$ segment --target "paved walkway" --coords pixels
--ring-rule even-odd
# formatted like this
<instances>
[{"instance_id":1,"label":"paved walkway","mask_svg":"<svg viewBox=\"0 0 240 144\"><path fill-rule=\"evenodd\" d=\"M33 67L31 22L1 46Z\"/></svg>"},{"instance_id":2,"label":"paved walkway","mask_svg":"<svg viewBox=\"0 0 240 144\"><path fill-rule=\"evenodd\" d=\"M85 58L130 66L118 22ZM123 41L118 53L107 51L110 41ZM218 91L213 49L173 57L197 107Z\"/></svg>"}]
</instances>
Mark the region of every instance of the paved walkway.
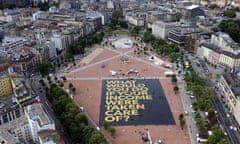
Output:
<instances>
[{"instance_id":1,"label":"paved walkway","mask_svg":"<svg viewBox=\"0 0 240 144\"><path fill-rule=\"evenodd\" d=\"M95 58L104 51L103 50L103 49L98 48L96 49L89 55L83 59L80 63L81 65L81 63L84 64L88 64Z\"/></svg>"},{"instance_id":2,"label":"paved walkway","mask_svg":"<svg viewBox=\"0 0 240 144\"><path fill-rule=\"evenodd\" d=\"M92 54L93 55L89 57L91 58L84 59L79 63L85 63L86 65L83 66L73 70L71 70L69 74L75 73L88 68L101 64L105 62L110 61L116 58L121 57L123 56L128 57L137 61L139 61L143 63L147 64L159 69L164 70L169 70L165 68L155 64L149 61L145 60L144 60L141 58L130 55L129 54L135 50L132 49L126 52L121 52L111 48L106 47L108 48L105 48L113 52L118 53L118 55L113 56L103 60L90 64L88 64L91 61L98 55L101 53L102 53L103 49L97 48L99 49L96 49L94 53L93 51L90 55Z\"/></svg>"}]
</instances>

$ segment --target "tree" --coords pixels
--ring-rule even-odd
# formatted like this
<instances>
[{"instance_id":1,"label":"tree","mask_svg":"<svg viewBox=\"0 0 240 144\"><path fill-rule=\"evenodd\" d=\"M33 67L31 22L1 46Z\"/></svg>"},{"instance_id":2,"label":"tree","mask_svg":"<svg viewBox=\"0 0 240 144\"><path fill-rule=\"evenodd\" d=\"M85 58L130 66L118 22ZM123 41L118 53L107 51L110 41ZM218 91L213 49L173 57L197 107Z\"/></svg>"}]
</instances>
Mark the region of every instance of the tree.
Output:
<instances>
[{"instance_id":1,"label":"tree","mask_svg":"<svg viewBox=\"0 0 240 144\"><path fill-rule=\"evenodd\" d=\"M75 117L74 119L76 123L80 124L79 125L83 123L83 124L87 125L88 123L87 117L83 114L82 114L79 112Z\"/></svg>"},{"instance_id":2,"label":"tree","mask_svg":"<svg viewBox=\"0 0 240 144\"><path fill-rule=\"evenodd\" d=\"M181 129L184 129L185 121L184 119L181 119L180 122Z\"/></svg>"},{"instance_id":3,"label":"tree","mask_svg":"<svg viewBox=\"0 0 240 144\"><path fill-rule=\"evenodd\" d=\"M173 91L174 89L175 95L177 93L179 89L178 86L174 86Z\"/></svg>"},{"instance_id":4,"label":"tree","mask_svg":"<svg viewBox=\"0 0 240 144\"><path fill-rule=\"evenodd\" d=\"M116 129L112 127L111 126L108 130L111 136L114 136L116 132Z\"/></svg>"},{"instance_id":5,"label":"tree","mask_svg":"<svg viewBox=\"0 0 240 144\"><path fill-rule=\"evenodd\" d=\"M69 134L72 140L76 142L79 142L80 132L81 132L79 126L78 127L77 123L71 123L69 127Z\"/></svg>"},{"instance_id":6,"label":"tree","mask_svg":"<svg viewBox=\"0 0 240 144\"><path fill-rule=\"evenodd\" d=\"M112 13L112 19L116 19L117 20L122 17L123 17L123 15L122 11L118 10L114 10Z\"/></svg>"},{"instance_id":7,"label":"tree","mask_svg":"<svg viewBox=\"0 0 240 144\"><path fill-rule=\"evenodd\" d=\"M141 27L139 26L133 26L130 30L130 34L134 36L136 36L141 29Z\"/></svg>"},{"instance_id":8,"label":"tree","mask_svg":"<svg viewBox=\"0 0 240 144\"><path fill-rule=\"evenodd\" d=\"M214 9L218 8L218 5L216 4L210 4L209 7L210 9Z\"/></svg>"},{"instance_id":9,"label":"tree","mask_svg":"<svg viewBox=\"0 0 240 144\"><path fill-rule=\"evenodd\" d=\"M231 18L235 18L236 16L236 12L233 10L225 10L223 13L223 15Z\"/></svg>"},{"instance_id":10,"label":"tree","mask_svg":"<svg viewBox=\"0 0 240 144\"><path fill-rule=\"evenodd\" d=\"M176 75L172 75L171 78L172 83L176 83L177 81Z\"/></svg>"},{"instance_id":11,"label":"tree","mask_svg":"<svg viewBox=\"0 0 240 144\"><path fill-rule=\"evenodd\" d=\"M109 126L108 122L105 121L103 125L106 130L107 128L108 130Z\"/></svg>"},{"instance_id":12,"label":"tree","mask_svg":"<svg viewBox=\"0 0 240 144\"><path fill-rule=\"evenodd\" d=\"M98 132L93 131L89 140L88 144L106 144L106 141L102 134Z\"/></svg>"},{"instance_id":13,"label":"tree","mask_svg":"<svg viewBox=\"0 0 240 144\"><path fill-rule=\"evenodd\" d=\"M126 21L119 21L119 25L123 28L128 29L128 25Z\"/></svg>"},{"instance_id":14,"label":"tree","mask_svg":"<svg viewBox=\"0 0 240 144\"><path fill-rule=\"evenodd\" d=\"M240 41L240 22L236 20L222 20L219 25L220 30L230 35L231 38L235 41L239 43Z\"/></svg>"},{"instance_id":15,"label":"tree","mask_svg":"<svg viewBox=\"0 0 240 144\"><path fill-rule=\"evenodd\" d=\"M71 83L69 83L69 88L72 88L73 86L73 84Z\"/></svg>"},{"instance_id":16,"label":"tree","mask_svg":"<svg viewBox=\"0 0 240 144\"><path fill-rule=\"evenodd\" d=\"M64 75L62 78L65 83L66 81L66 77Z\"/></svg>"},{"instance_id":17,"label":"tree","mask_svg":"<svg viewBox=\"0 0 240 144\"><path fill-rule=\"evenodd\" d=\"M42 79L38 81L40 82L39 83L43 84L44 82L44 80Z\"/></svg>"},{"instance_id":18,"label":"tree","mask_svg":"<svg viewBox=\"0 0 240 144\"><path fill-rule=\"evenodd\" d=\"M219 127L218 125L214 125L212 129L212 133L213 132L211 136L209 136L207 141L206 144L215 144L219 143L222 139L223 137L224 139L224 135L222 131Z\"/></svg>"},{"instance_id":19,"label":"tree","mask_svg":"<svg viewBox=\"0 0 240 144\"><path fill-rule=\"evenodd\" d=\"M179 115L179 120L183 119L184 117L182 113L180 114Z\"/></svg>"},{"instance_id":20,"label":"tree","mask_svg":"<svg viewBox=\"0 0 240 144\"><path fill-rule=\"evenodd\" d=\"M152 35L150 31L146 31L144 34L143 41L147 43L155 41L155 39L154 35Z\"/></svg>"},{"instance_id":21,"label":"tree","mask_svg":"<svg viewBox=\"0 0 240 144\"><path fill-rule=\"evenodd\" d=\"M42 63L37 64L37 69L41 74L43 76L47 75L49 72L49 67L48 63L44 62L40 62Z\"/></svg>"},{"instance_id":22,"label":"tree","mask_svg":"<svg viewBox=\"0 0 240 144\"><path fill-rule=\"evenodd\" d=\"M74 87L72 87L71 90L74 94L76 92L76 88Z\"/></svg>"}]
</instances>

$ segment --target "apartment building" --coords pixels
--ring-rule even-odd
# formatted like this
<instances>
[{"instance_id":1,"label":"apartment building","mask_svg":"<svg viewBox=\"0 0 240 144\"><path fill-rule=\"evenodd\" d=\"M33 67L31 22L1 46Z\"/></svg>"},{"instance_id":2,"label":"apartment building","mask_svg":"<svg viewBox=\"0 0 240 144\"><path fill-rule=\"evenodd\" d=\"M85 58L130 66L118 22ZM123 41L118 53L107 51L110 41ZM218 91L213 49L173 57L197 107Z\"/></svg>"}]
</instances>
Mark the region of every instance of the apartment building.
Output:
<instances>
[{"instance_id":1,"label":"apartment building","mask_svg":"<svg viewBox=\"0 0 240 144\"><path fill-rule=\"evenodd\" d=\"M166 39L168 36L168 32L172 29L176 28L177 27L177 23L175 22L169 22L157 21L153 23L152 26L152 34L156 37L163 38L161 39Z\"/></svg>"},{"instance_id":2,"label":"apartment building","mask_svg":"<svg viewBox=\"0 0 240 144\"><path fill-rule=\"evenodd\" d=\"M0 96L4 96L12 94L13 92L12 84L10 76L6 75L2 75L1 77L0 75Z\"/></svg>"},{"instance_id":3,"label":"apartment building","mask_svg":"<svg viewBox=\"0 0 240 144\"><path fill-rule=\"evenodd\" d=\"M49 117L47 112L43 106L43 105L39 103L34 103L36 104L28 105L25 109L25 114L28 120L30 128L33 141L39 143L38 132L45 130L55 130L55 125L53 120Z\"/></svg>"},{"instance_id":4,"label":"apartment building","mask_svg":"<svg viewBox=\"0 0 240 144\"><path fill-rule=\"evenodd\" d=\"M218 86L219 84L219 89L221 93L221 98L223 102L227 108L229 113L233 115L238 123L239 125L240 123L240 98L239 100L240 92L240 83L239 78L240 74L227 73L229 74L225 74L221 75L220 80Z\"/></svg>"},{"instance_id":5,"label":"apartment building","mask_svg":"<svg viewBox=\"0 0 240 144\"><path fill-rule=\"evenodd\" d=\"M227 67L232 69L235 68L239 68L240 66L240 48L228 35L227 37L225 33L224 35L221 33L216 33L218 34L213 34L211 37L211 43L204 43L200 44L197 50L197 54L200 58L205 59L214 64L220 64Z\"/></svg>"}]
</instances>

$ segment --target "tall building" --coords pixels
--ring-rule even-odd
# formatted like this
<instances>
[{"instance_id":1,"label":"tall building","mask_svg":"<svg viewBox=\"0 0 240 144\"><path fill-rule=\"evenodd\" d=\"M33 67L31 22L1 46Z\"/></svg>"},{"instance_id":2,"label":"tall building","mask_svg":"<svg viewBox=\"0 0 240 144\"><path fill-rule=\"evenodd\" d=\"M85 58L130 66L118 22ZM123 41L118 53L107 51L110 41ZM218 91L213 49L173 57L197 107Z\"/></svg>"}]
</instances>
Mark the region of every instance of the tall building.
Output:
<instances>
[{"instance_id":1,"label":"tall building","mask_svg":"<svg viewBox=\"0 0 240 144\"><path fill-rule=\"evenodd\" d=\"M221 94L221 99L225 105L225 106L228 110L228 113L233 115L238 123L239 125L240 123L240 102L239 98L240 94L239 76L240 76L239 74L231 73L232 74L228 73L221 75L218 86L219 86L219 90Z\"/></svg>"},{"instance_id":2,"label":"tall building","mask_svg":"<svg viewBox=\"0 0 240 144\"><path fill-rule=\"evenodd\" d=\"M25 113L29 123L30 128L33 141L37 143L39 142L38 133L39 132L45 130L55 130L55 125L52 119L48 116L47 112L42 105L43 104L37 103L34 104L26 106Z\"/></svg>"},{"instance_id":3,"label":"tall building","mask_svg":"<svg viewBox=\"0 0 240 144\"><path fill-rule=\"evenodd\" d=\"M5 75L4 75L0 77L0 96L3 96L12 94L13 92L12 84L11 79L9 76Z\"/></svg>"},{"instance_id":4,"label":"tall building","mask_svg":"<svg viewBox=\"0 0 240 144\"><path fill-rule=\"evenodd\" d=\"M54 33L52 39L51 37L51 41L53 41L55 45L55 48L60 51L63 50L65 50L67 47L65 36L62 36L64 35Z\"/></svg>"},{"instance_id":5,"label":"tall building","mask_svg":"<svg viewBox=\"0 0 240 144\"><path fill-rule=\"evenodd\" d=\"M152 28L152 34L157 37L164 39L165 39L169 36L168 35L169 30L176 28L177 28L177 24L174 22L169 22L157 21L153 23Z\"/></svg>"}]
</instances>

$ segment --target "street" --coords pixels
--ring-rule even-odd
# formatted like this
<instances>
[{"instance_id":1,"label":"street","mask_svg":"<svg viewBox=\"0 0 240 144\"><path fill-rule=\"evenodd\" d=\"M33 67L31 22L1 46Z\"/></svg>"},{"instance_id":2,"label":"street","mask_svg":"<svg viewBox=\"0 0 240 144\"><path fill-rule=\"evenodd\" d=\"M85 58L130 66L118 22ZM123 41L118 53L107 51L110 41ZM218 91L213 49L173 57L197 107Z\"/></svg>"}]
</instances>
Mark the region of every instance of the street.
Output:
<instances>
[{"instance_id":1,"label":"street","mask_svg":"<svg viewBox=\"0 0 240 144\"><path fill-rule=\"evenodd\" d=\"M215 89L216 94L213 98L212 101L214 110L217 112L216 116L221 129L223 129L222 130L226 137L227 142L230 144L236 144L240 143L238 132L237 132L230 128L233 124L230 118L227 117L227 115L226 111L223 106L223 105L220 100L220 95L221 95L218 90ZM203 60L199 60L194 57L190 55L188 55L189 60L192 62L192 67L194 68L195 72L199 74L199 76L204 78L207 79L207 86L212 87L216 86L218 81L219 76L224 72L224 68L223 70L220 66L217 66L216 68L207 64ZM200 66L197 65L197 62L200 61Z\"/></svg>"}]
</instances>

